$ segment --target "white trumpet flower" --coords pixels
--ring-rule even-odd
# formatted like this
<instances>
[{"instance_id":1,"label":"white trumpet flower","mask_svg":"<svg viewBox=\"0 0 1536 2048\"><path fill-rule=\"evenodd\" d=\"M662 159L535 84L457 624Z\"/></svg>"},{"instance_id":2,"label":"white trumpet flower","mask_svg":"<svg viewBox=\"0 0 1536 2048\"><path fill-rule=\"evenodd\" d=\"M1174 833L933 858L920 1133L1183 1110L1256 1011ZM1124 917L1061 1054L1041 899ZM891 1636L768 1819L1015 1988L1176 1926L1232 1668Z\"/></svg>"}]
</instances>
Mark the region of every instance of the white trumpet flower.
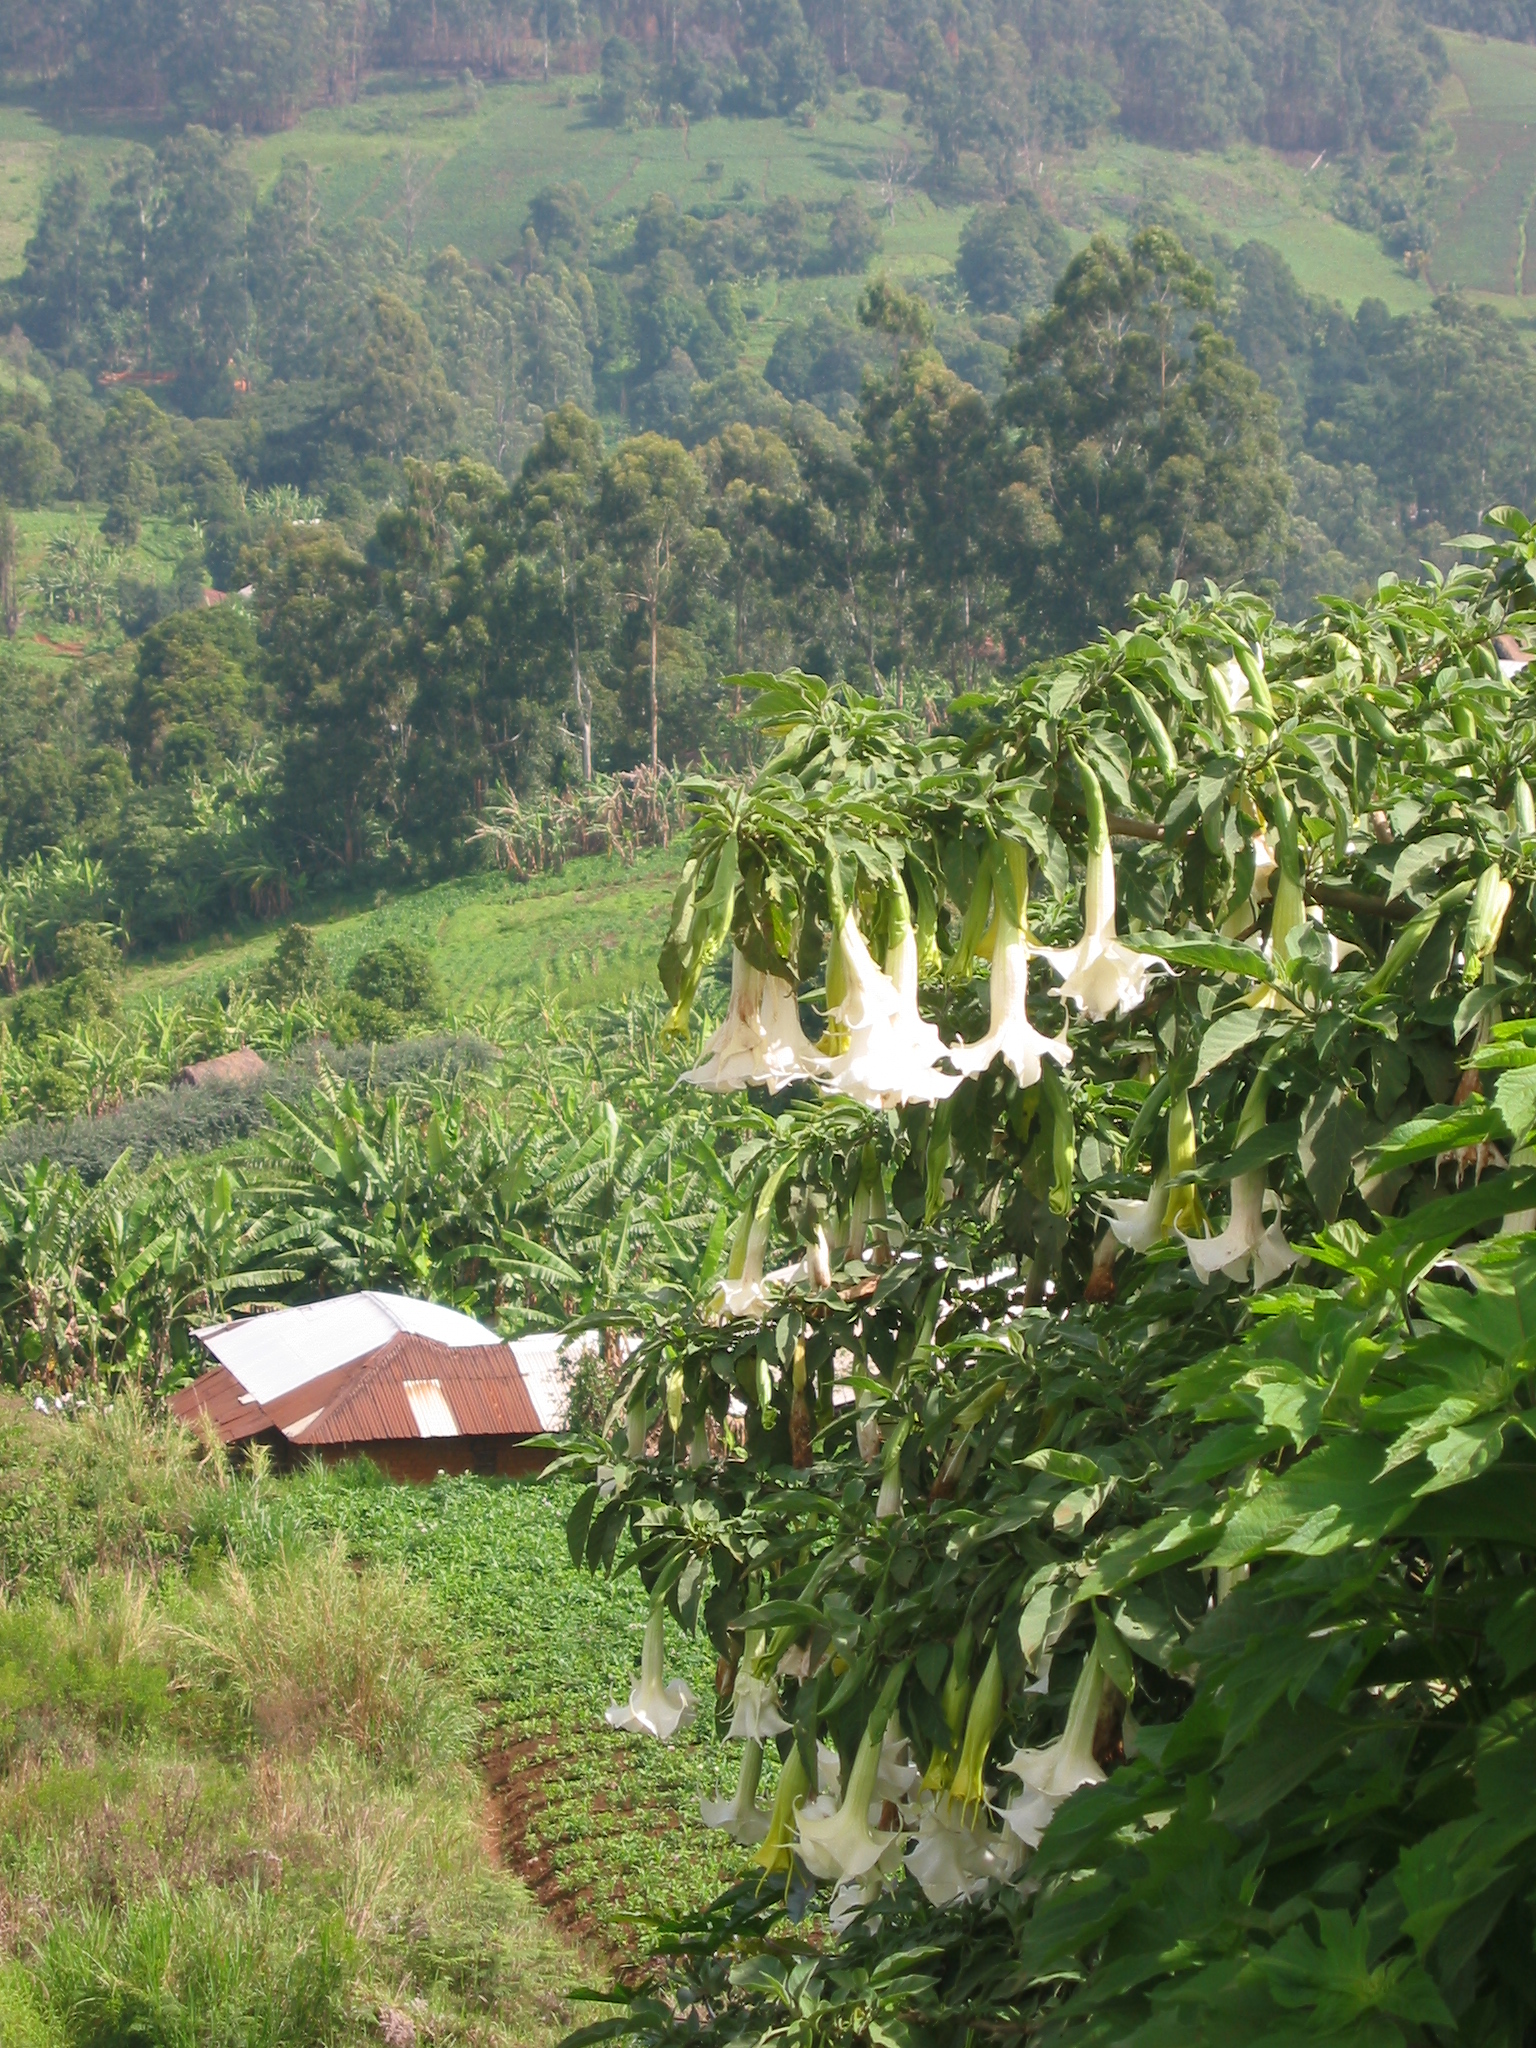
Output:
<instances>
[{"instance_id":1,"label":"white trumpet flower","mask_svg":"<svg viewBox=\"0 0 1536 2048\"><path fill-rule=\"evenodd\" d=\"M801 1028L796 991L785 981L752 968L739 948L733 950L731 999L726 1016L706 1046L703 1063L683 1075L683 1080L709 1092L723 1093L761 1084L773 1095L797 1080L819 1078L826 1066Z\"/></svg>"},{"instance_id":2,"label":"white trumpet flower","mask_svg":"<svg viewBox=\"0 0 1536 2048\"><path fill-rule=\"evenodd\" d=\"M644 1635L640 1676L631 1687L627 1704L611 1703L604 1715L609 1726L622 1731L646 1734L667 1743L692 1722L696 1709L693 1692L685 1681L677 1680L667 1683L664 1679L664 1611L658 1602L652 1609Z\"/></svg>"},{"instance_id":3,"label":"white trumpet flower","mask_svg":"<svg viewBox=\"0 0 1536 2048\"><path fill-rule=\"evenodd\" d=\"M982 1073L1000 1056L1024 1088L1036 1085L1040 1080L1042 1058L1051 1058L1059 1067L1070 1064L1073 1054L1065 1039L1050 1038L1036 1030L1027 1016L1028 970L1031 946L1023 915L1028 870L1022 855L1015 861L1009 848L1020 915L1017 921L1008 914L999 895L997 903L997 926L990 978L990 1014L988 1034L974 1045L953 1047L948 1057L963 1075Z\"/></svg>"},{"instance_id":4,"label":"white trumpet flower","mask_svg":"<svg viewBox=\"0 0 1536 2048\"><path fill-rule=\"evenodd\" d=\"M834 1814L801 1807L798 1828L798 1853L813 1876L841 1883L869 1878L877 1869L888 1868L899 1853L903 1837L901 1829L886 1831L871 1823L872 1814L877 1822L884 1809L876 1797L884 1753L885 1738L902 1672L897 1671L888 1682L868 1720L842 1799Z\"/></svg>"},{"instance_id":5,"label":"white trumpet flower","mask_svg":"<svg viewBox=\"0 0 1536 2048\"><path fill-rule=\"evenodd\" d=\"M1137 1253L1146 1253L1166 1237L1168 1194L1165 1177L1160 1174L1154 1178L1149 1195L1145 1199L1109 1198L1106 1203L1110 1219L1110 1230L1119 1244Z\"/></svg>"},{"instance_id":6,"label":"white trumpet flower","mask_svg":"<svg viewBox=\"0 0 1536 2048\"><path fill-rule=\"evenodd\" d=\"M753 1667L755 1657L761 1654L762 1639L760 1634L749 1638L736 1673L732 1695L733 1713L726 1739L760 1742L790 1731L791 1725L782 1714L776 1687L772 1679L756 1676Z\"/></svg>"},{"instance_id":7,"label":"white trumpet flower","mask_svg":"<svg viewBox=\"0 0 1536 2048\"><path fill-rule=\"evenodd\" d=\"M1094 1021L1127 1014L1143 1003L1152 974L1170 971L1165 960L1126 947L1116 937L1116 895L1114 863L1102 793L1090 769L1080 764L1079 770L1085 794L1089 828L1083 938L1069 949L1037 949L1063 981L1058 995Z\"/></svg>"},{"instance_id":8,"label":"white trumpet flower","mask_svg":"<svg viewBox=\"0 0 1536 2048\"><path fill-rule=\"evenodd\" d=\"M769 1826L769 1814L757 1806L756 1797L763 1761L763 1744L749 1739L744 1748L736 1789L729 1800L702 1799L700 1805L701 1818L707 1827L724 1830L732 1840L744 1847L755 1847L765 1839Z\"/></svg>"},{"instance_id":9,"label":"white trumpet flower","mask_svg":"<svg viewBox=\"0 0 1536 2048\"><path fill-rule=\"evenodd\" d=\"M900 1807L909 1800L920 1784L922 1773L911 1759L910 1742L893 1726L887 1729L882 1743L871 1806L889 1801Z\"/></svg>"},{"instance_id":10,"label":"white trumpet flower","mask_svg":"<svg viewBox=\"0 0 1536 2048\"><path fill-rule=\"evenodd\" d=\"M1005 1824L1025 1847L1036 1848L1057 1808L1080 1787L1104 1781L1105 1773L1094 1758L1092 1745L1106 1685L1096 1646L1089 1654L1075 1688L1064 1733L1055 1742L1037 1749L1019 1749L1003 1769L1021 1780L1021 1792L1000 1814Z\"/></svg>"},{"instance_id":11,"label":"white trumpet flower","mask_svg":"<svg viewBox=\"0 0 1536 2048\"><path fill-rule=\"evenodd\" d=\"M1263 1169L1237 1177L1231 1184L1231 1215L1227 1227L1219 1236L1183 1236L1192 1267L1203 1284L1209 1284L1218 1272L1240 1283L1251 1275L1254 1288L1261 1291L1295 1264L1299 1254L1288 1244L1279 1221L1280 1200L1267 1186Z\"/></svg>"},{"instance_id":12,"label":"white trumpet flower","mask_svg":"<svg viewBox=\"0 0 1536 2048\"><path fill-rule=\"evenodd\" d=\"M836 1886L827 1907L827 1920L832 1933L839 1936L847 1932L854 1923L878 1898L883 1888L883 1880L879 1872L870 1877L846 1880Z\"/></svg>"},{"instance_id":13,"label":"white trumpet flower","mask_svg":"<svg viewBox=\"0 0 1536 2048\"><path fill-rule=\"evenodd\" d=\"M1219 1273L1240 1283L1251 1275L1255 1289L1263 1289L1289 1269L1299 1257L1285 1239L1279 1220L1280 1198L1268 1188L1264 1167L1236 1176L1231 1183L1231 1214L1227 1229L1217 1236L1181 1232L1192 1266L1204 1286ZM1239 1149L1265 1127L1270 1076L1265 1065L1251 1087L1240 1118L1236 1142ZM1266 1212L1274 1218L1266 1223Z\"/></svg>"},{"instance_id":14,"label":"white trumpet flower","mask_svg":"<svg viewBox=\"0 0 1536 2048\"><path fill-rule=\"evenodd\" d=\"M897 978L877 967L851 913L845 916L834 944L834 959L828 975L829 995L836 991L831 1011L835 1035L844 1046L827 1064L823 1087L875 1108L895 1108L911 1102L934 1102L947 1098L959 1085L959 1077L938 1072L935 1063L947 1053L938 1031L917 1011L917 943L909 928L893 944L890 957Z\"/></svg>"},{"instance_id":15,"label":"white trumpet flower","mask_svg":"<svg viewBox=\"0 0 1536 2048\"><path fill-rule=\"evenodd\" d=\"M933 1907L943 1908L974 1899L1015 1875L1022 1861L1022 1846L1006 1831L994 1831L988 1824L985 1807L968 1810L946 1792L926 1795L919 1815L916 1839L906 1854L905 1865Z\"/></svg>"}]
</instances>

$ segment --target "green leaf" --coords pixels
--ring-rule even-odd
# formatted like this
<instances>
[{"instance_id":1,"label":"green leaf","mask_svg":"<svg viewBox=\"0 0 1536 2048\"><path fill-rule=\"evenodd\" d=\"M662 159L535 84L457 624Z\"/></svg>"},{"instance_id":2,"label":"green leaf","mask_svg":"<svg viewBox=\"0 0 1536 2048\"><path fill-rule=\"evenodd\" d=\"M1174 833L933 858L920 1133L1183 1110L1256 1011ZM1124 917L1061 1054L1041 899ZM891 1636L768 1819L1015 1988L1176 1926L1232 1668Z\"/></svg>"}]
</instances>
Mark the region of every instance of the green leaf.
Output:
<instances>
[{"instance_id":1,"label":"green leaf","mask_svg":"<svg viewBox=\"0 0 1536 2048\"><path fill-rule=\"evenodd\" d=\"M1432 835L1405 847L1395 861L1391 872L1387 901L1404 893L1420 875L1447 863L1464 852L1468 843L1463 835L1453 833Z\"/></svg>"},{"instance_id":2,"label":"green leaf","mask_svg":"<svg viewBox=\"0 0 1536 2048\"><path fill-rule=\"evenodd\" d=\"M1373 1173L1385 1174L1466 1147L1507 1139L1510 1131L1499 1107L1480 1096L1472 1096L1459 1105L1428 1111L1397 1126L1367 1151Z\"/></svg>"},{"instance_id":3,"label":"green leaf","mask_svg":"<svg viewBox=\"0 0 1536 2048\"><path fill-rule=\"evenodd\" d=\"M1303 1114L1298 1153L1307 1185L1324 1219L1331 1222L1336 1216L1350 1178L1353 1162L1363 1143L1368 1124L1367 1114L1352 1093L1336 1082L1326 1083L1313 1094Z\"/></svg>"},{"instance_id":4,"label":"green leaf","mask_svg":"<svg viewBox=\"0 0 1536 2048\"><path fill-rule=\"evenodd\" d=\"M1269 964L1258 948L1213 937L1182 939L1163 933L1149 931L1127 936L1121 941L1132 950L1158 955L1174 966L1194 966L1220 974L1269 983L1271 978Z\"/></svg>"},{"instance_id":5,"label":"green leaf","mask_svg":"<svg viewBox=\"0 0 1536 2048\"><path fill-rule=\"evenodd\" d=\"M1273 1012L1245 1006L1239 1006L1216 1017L1209 1026L1201 1039L1198 1059L1192 1085L1197 1085L1218 1067L1256 1041L1286 1027L1283 1019L1277 1018Z\"/></svg>"},{"instance_id":6,"label":"green leaf","mask_svg":"<svg viewBox=\"0 0 1536 2048\"><path fill-rule=\"evenodd\" d=\"M1110 1618L1094 1603L1095 1639L1101 1666L1107 1678L1128 1701L1134 1695L1135 1677L1133 1660Z\"/></svg>"}]
</instances>

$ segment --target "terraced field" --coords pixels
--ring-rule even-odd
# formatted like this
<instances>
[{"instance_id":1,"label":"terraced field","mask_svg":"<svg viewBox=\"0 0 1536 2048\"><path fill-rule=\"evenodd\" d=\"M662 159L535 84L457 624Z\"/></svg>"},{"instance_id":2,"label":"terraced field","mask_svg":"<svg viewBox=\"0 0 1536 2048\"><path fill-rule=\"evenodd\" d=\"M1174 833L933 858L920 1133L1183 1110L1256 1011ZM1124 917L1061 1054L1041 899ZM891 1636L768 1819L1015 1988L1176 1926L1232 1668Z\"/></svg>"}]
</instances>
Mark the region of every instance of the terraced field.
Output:
<instances>
[{"instance_id":1,"label":"terraced field","mask_svg":"<svg viewBox=\"0 0 1536 2048\"><path fill-rule=\"evenodd\" d=\"M1431 265L1433 283L1512 302L1536 296L1536 131L1536 47L1450 34L1444 39L1454 67L1441 106L1455 141L1448 191L1441 208Z\"/></svg>"}]
</instances>

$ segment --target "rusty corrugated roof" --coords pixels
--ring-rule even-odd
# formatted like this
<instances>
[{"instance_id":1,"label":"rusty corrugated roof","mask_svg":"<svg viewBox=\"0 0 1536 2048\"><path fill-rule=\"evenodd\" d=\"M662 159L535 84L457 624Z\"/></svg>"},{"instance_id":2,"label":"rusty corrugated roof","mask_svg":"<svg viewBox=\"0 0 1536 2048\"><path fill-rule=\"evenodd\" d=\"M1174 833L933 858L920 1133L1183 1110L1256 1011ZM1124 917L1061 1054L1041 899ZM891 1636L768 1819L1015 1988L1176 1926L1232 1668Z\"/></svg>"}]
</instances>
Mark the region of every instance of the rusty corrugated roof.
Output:
<instances>
[{"instance_id":1,"label":"rusty corrugated roof","mask_svg":"<svg viewBox=\"0 0 1536 2048\"><path fill-rule=\"evenodd\" d=\"M168 1404L172 1413L190 1426L195 1426L200 1414L205 1413L225 1444L232 1444L277 1427L275 1420L241 1385L225 1367L219 1366L172 1396Z\"/></svg>"},{"instance_id":2,"label":"rusty corrugated roof","mask_svg":"<svg viewBox=\"0 0 1536 2048\"><path fill-rule=\"evenodd\" d=\"M299 1446L419 1439L422 1435L405 1383L435 1383L462 1436L532 1436L543 1428L509 1345L454 1346L405 1332L361 1359L336 1368L261 1404L252 1400L223 1366L172 1398L172 1410L189 1422L204 1408L229 1444L274 1427Z\"/></svg>"}]
</instances>

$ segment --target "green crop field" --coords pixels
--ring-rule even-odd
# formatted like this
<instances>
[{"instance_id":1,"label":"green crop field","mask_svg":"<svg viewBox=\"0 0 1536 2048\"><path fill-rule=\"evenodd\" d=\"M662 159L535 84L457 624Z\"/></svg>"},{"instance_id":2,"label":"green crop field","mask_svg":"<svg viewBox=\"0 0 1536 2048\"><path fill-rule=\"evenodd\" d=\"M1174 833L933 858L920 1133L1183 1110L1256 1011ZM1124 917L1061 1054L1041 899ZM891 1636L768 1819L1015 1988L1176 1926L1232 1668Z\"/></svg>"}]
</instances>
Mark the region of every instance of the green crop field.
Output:
<instances>
[{"instance_id":1,"label":"green crop field","mask_svg":"<svg viewBox=\"0 0 1536 2048\"><path fill-rule=\"evenodd\" d=\"M157 517L144 518L138 543L128 549L112 545L101 536L102 505L70 505L13 513L18 535L18 574L23 606L23 627L8 651L29 665L62 669L81 657L109 652L125 640L115 607L119 579L125 576L143 583L169 583L191 536L185 523Z\"/></svg>"},{"instance_id":2,"label":"green crop field","mask_svg":"<svg viewBox=\"0 0 1536 2048\"><path fill-rule=\"evenodd\" d=\"M1441 205L1430 269L1438 288L1456 287L1509 302L1536 295L1536 253L1530 249L1536 205L1536 48L1465 35L1443 37L1453 68L1442 99L1442 114L1455 140L1447 192Z\"/></svg>"},{"instance_id":3,"label":"green crop field","mask_svg":"<svg viewBox=\"0 0 1536 2048\"><path fill-rule=\"evenodd\" d=\"M611 1001L651 981L682 856L656 849L626 865L615 855L571 860L561 873L519 883L497 874L479 874L359 906L311 912L338 978L343 978L360 953L391 938L402 938L429 951L451 1005L459 1012L534 992L575 1007ZM161 955L129 970L124 988L129 1001L209 993L225 980L249 974L276 946L277 929L218 938Z\"/></svg>"}]
</instances>

